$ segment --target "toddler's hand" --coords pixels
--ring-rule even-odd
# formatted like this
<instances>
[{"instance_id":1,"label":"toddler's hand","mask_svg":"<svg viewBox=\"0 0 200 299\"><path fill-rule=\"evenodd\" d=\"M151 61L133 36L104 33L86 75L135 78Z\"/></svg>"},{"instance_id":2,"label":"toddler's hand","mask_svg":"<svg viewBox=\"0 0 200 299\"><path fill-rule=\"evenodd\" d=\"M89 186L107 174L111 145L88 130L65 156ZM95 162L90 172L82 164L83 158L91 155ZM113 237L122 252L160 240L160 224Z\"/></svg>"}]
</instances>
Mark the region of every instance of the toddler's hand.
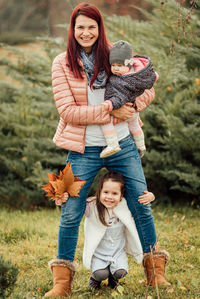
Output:
<instances>
[{"instance_id":1,"label":"toddler's hand","mask_svg":"<svg viewBox=\"0 0 200 299\"><path fill-rule=\"evenodd\" d=\"M108 103L105 102L101 104L103 107L104 111L108 111L109 110L109 106Z\"/></svg>"},{"instance_id":2,"label":"toddler's hand","mask_svg":"<svg viewBox=\"0 0 200 299\"><path fill-rule=\"evenodd\" d=\"M144 191L144 195L139 196L139 199L138 200L141 204L146 205L155 200L155 197L153 193L148 191Z\"/></svg>"},{"instance_id":3,"label":"toddler's hand","mask_svg":"<svg viewBox=\"0 0 200 299\"><path fill-rule=\"evenodd\" d=\"M139 153L141 158L143 157L146 151L146 147L144 146L145 147L138 148Z\"/></svg>"}]
</instances>

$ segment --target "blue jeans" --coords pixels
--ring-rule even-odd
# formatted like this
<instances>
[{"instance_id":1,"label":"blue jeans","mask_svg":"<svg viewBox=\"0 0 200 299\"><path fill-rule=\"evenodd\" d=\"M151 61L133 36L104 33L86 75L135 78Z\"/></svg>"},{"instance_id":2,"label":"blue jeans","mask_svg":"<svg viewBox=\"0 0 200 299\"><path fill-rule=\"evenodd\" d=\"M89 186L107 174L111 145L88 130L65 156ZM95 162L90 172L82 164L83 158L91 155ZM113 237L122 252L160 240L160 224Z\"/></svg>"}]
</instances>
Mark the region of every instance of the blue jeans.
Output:
<instances>
[{"instance_id":1,"label":"blue jeans","mask_svg":"<svg viewBox=\"0 0 200 299\"><path fill-rule=\"evenodd\" d=\"M99 170L103 167L105 167L109 170L113 170L123 175L125 179L126 189L124 196L126 198L128 206L134 218L142 246L144 252L149 252L156 242L156 236L155 227L150 204L144 206L138 202L138 198L147 188L139 154L135 144L131 136L130 135L119 142L121 150L114 155L101 159L100 154L104 147L96 146L86 147L84 154L78 153L73 151L69 152L68 158L67 162L70 161L74 175L87 182L82 188L79 194L75 199L70 197L61 207L61 215L58 242L58 251L57 258L73 261L77 244L79 227L86 207L86 200L89 190L94 179Z\"/></svg>"}]
</instances>

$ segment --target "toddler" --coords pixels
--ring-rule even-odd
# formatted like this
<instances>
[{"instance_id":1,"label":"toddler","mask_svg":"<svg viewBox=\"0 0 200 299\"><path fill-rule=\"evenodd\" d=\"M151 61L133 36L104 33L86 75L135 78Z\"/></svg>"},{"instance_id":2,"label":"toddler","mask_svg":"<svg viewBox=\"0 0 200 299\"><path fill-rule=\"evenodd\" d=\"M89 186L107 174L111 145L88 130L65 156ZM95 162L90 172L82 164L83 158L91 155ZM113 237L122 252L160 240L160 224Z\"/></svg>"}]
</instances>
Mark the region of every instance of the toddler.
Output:
<instances>
[{"instance_id":1,"label":"toddler","mask_svg":"<svg viewBox=\"0 0 200 299\"><path fill-rule=\"evenodd\" d=\"M105 97L105 101L102 105L104 106L104 110L111 111L119 108L123 105L128 102L134 103L136 98L143 93L145 89L151 89L154 83L158 79L158 75L154 71L150 58L140 55L132 56L132 50L131 46L128 42L120 40L114 44L110 51L110 55L109 59L111 66L111 71L112 73L106 86ZM101 126L108 146L101 152L100 157L103 158L111 155L121 150L119 145L116 131L112 122ZM146 149L144 139L144 135L139 122L139 113L134 113L133 117L128 121L129 129L132 135L141 156L142 157Z\"/></svg>"}]
</instances>

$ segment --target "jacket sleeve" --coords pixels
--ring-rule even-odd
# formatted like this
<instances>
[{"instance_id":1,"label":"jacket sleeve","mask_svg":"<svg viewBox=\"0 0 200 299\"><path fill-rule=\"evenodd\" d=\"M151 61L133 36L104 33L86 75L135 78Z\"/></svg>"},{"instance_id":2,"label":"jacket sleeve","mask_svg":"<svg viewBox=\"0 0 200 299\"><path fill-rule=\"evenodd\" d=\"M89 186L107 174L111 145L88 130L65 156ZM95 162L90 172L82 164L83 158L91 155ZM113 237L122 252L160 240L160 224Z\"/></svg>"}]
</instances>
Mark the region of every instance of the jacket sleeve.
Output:
<instances>
[{"instance_id":1,"label":"jacket sleeve","mask_svg":"<svg viewBox=\"0 0 200 299\"><path fill-rule=\"evenodd\" d=\"M125 104L126 104L127 101L124 99L121 98L123 97L120 98L116 96L111 98L110 99L110 100L112 103L113 110L116 110L120 108Z\"/></svg>"},{"instance_id":2,"label":"jacket sleeve","mask_svg":"<svg viewBox=\"0 0 200 299\"><path fill-rule=\"evenodd\" d=\"M155 92L154 88L150 88L152 89L146 89L143 94L136 98L134 105L135 105L135 109L139 112L144 110L153 100L155 96Z\"/></svg>"},{"instance_id":3,"label":"jacket sleeve","mask_svg":"<svg viewBox=\"0 0 200 299\"><path fill-rule=\"evenodd\" d=\"M91 214L94 208L95 197L89 197L88 199L87 197L86 206L85 213L85 217L90 217Z\"/></svg>"},{"instance_id":4,"label":"jacket sleeve","mask_svg":"<svg viewBox=\"0 0 200 299\"><path fill-rule=\"evenodd\" d=\"M111 118L108 112L103 109L102 105L96 106L90 106L84 105L80 106L76 105L76 103L68 82L67 78L60 60L59 55L53 60L52 71L52 82L54 98L56 105L58 111L62 119L67 123L76 125L99 124L105 124L110 122ZM82 94L80 88L80 97L84 98L84 89L82 85ZM73 78L70 79L73 80Z\"/></svg>"}]
</instances>

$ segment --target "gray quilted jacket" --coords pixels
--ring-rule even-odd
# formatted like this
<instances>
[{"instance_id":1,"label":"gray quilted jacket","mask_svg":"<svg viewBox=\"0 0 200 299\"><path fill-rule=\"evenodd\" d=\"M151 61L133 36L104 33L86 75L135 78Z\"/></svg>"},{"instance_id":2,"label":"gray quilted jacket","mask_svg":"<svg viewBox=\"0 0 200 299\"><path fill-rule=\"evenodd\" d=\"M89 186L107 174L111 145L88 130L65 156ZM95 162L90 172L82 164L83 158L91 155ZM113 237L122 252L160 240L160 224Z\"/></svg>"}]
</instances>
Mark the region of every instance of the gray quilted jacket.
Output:
<instances>
[{"instance_id":1,"label":"gray quilted jacket","mask_svg":"<svg viewBox=\"0 0 200 299\"><path fill-rule=\"evenodd\" d=\"M156 79L156 75L153 68L153 65L149 57L144 56L140 55L137 55L133 58L140 59L147 62L144 68L134 73L120 76L115 75L111 75L107 84L106 85L106 89L104 98L111 101L113 106L113 110L118 109L123 105L128 102L134 103L136 98L143 93L145 89L151 89Z\"/></svg>"}]
</instances>

